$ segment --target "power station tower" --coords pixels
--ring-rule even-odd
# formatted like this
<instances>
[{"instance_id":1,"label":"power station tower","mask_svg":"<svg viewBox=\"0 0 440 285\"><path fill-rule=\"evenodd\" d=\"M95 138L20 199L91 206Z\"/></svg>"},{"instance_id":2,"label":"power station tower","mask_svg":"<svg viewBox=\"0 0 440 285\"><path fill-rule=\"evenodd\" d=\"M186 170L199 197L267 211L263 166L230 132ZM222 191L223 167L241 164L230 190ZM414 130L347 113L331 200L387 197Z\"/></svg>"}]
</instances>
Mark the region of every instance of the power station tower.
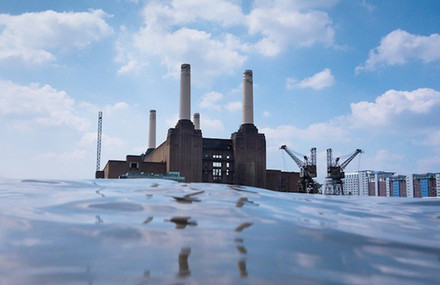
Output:
<instances>
[{"instance_id":1,"label":"power station tower","mask_svg":"<svg viewBox=\"0 0 440 285\"><path fill-rule=\"evenodd\" d=\"M102 111L99 111L98 114L98 122L97 141L97 156L96 167L96 171L100 171L101 152L101 146L102 128Z\"/></svg>"}]
</instances>

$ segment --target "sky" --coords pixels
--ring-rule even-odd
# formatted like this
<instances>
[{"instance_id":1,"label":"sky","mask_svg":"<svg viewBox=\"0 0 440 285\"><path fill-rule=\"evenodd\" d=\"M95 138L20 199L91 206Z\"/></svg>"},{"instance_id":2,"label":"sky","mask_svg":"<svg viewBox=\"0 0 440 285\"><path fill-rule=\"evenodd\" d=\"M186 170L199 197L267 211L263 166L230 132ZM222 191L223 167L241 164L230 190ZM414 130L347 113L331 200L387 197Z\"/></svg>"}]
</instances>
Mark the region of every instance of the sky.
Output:
<instances>
[{"instance_id":1,"label":"sky","mask_svg":"<svg viewBox=\"0 0 440 285\"><path fill-rule=\"evenodd\" d=\"M267 168L298 172L298 167L279 147L284 144L294 151L307 155L316 146L318 154L318 181L323 182L326 174L326 149L332 148L334 156L344 158L359 148L365 151L346 167L347 172L362 170L392 171L401 174L440 172L440 1L389 0L385 1L363 0L167 0L163 1L121 0L40 0L0 0L0 177L12 178L59 179L91 179L96 169L96 151L98 110L103 112L101 168L110 160L124 160L127 154L141 154L147 149L149 109L157 110L157 146L166 139L167 130L176 125L179 111L179 76L181 63L191 63L191 113L200 112L203 137L227 138L240 127L242 116L242 74L245 69L253 70L254 92L254 122L260 133L265 133L267 148Z\"/></svg>"}]
</instances>

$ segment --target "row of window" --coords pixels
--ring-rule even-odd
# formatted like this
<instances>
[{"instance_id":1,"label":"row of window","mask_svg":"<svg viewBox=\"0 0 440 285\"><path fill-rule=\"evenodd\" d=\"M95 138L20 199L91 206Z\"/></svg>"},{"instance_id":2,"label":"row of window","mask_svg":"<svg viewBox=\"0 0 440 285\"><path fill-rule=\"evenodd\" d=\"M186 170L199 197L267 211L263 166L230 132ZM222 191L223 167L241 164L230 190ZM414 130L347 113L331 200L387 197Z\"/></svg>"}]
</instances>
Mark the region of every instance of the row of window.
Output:
<instances>
[{"instance_id":1,"label":"row of window","mask_svg":"<svg viewBox=\"0 0 440 285\"><path fill-rule=\"evenodd\" d=\"M212 164L213 168L215 167L220 168L222 167L222 163L220 162L213 162ZM230 163L228 161L226 164L226 168L229 168L230 167Z\"/></svg>"},{"instance_id":2,"label":"row of window","mask_svg":"<svg viewBox=\"0 0 440 285\"><path fill-rule=\"evenodd\" d=\"M223 155L221 154L213 154L212 157L214 159L222 159L223 157ZM230 159L231 157L230 155L226 155L225 157L226 159ZM205 156L205 158L209 158L210 157L207 153Z\"/></svg>"},{"instance_id":3,"label":"row of window","mask_svg":"<svg viewBox=\"0 0 440 285\"><path fill-rule=\"evenodd\" d=\"M220 179L222 177L222 173L221 169L215 168L212 171L213 179ZM230 172L228 168L225 173L226 176L229 176L230 174Z\"/></svg>"}]
</instances>

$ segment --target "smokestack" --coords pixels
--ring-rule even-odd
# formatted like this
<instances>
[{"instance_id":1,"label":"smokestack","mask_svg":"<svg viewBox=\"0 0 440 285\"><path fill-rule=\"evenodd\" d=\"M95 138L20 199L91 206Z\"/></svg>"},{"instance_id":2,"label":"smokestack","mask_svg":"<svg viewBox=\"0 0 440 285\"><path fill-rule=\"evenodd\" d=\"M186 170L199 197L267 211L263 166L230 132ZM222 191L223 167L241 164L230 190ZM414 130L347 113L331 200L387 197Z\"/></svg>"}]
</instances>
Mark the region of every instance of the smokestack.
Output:
<instances>
[{"instance_id":1,"label":"smokestack","mask_svg":"<svg viewBox=\"0 0 440 285\"><path fill-rule=\"evenodd\" d=\"M182 64L181 67L180 89L180 105L179 120L190 120L190 113L191 115L190 108L190 82L190 64Z\"/></svg>"},{"instance_id":2,"label":"smokestack","mask_svg":"<svg viewBox=\"0 0 440 285\"><path fill-rule=\"evenodd\" d=\"M200 114L198 113L194 113L193 117L193 121L195 128L195 130L200 130Z\"/></svg>"},{"instance_id":3,"label":"smokestack","mask_svg":"<svg viewBox=\"0 0 440 285\"><path fill-rule=\"evenodd\" d=\"M156 110L150 110L149 115L149 136L148 149L152 149L156 148Z\"/></svg>"},{"instance_id":4,"label":"smokestack","mask_svg":"<svg viewBox=\"0 0 440 285\"><path fill-rule=\"evenodd\" d=\"M245 70L243 73L243 119L242 123L245 124L252 124L254 123L253 118L253 77L252 70Z\"/></svg>"}]
</instances>

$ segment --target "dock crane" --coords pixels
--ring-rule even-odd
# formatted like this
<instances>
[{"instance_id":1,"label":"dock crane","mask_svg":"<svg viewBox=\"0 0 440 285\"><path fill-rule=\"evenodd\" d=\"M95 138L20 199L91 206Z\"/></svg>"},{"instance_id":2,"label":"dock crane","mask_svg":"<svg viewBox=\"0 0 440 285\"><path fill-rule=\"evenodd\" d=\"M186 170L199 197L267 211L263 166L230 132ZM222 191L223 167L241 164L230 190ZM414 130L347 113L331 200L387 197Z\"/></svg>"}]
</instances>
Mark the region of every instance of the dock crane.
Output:
<instances>
[{"instance_id":1,"label":"dock crane","mask_svg":"<svg viewBox=\"0 0 440 285\"><path fill-rule=\"evenodd\" d=\"M327 150L327 173L325 191L324 193L328 195L344 195L342 179L345 178L345 174L344 170L349 163L359 154L364 152L360 149L356 149L353 153L348 155L349 156L346 160L339 164L340 158L339 156L333 161L332 150L331 148Z\"/></svg>"},{"instance_id":2,"label":"dock crane","mask_svg":"<svg viewBox=\"0 0 440 285\"><path fill-rule=\"evenodd\" d=\"M307 156L303 156L304 161L298 158L286 145L283 145L279 148L283 150L293 159L300 169L300 175L298 184L300 193L310 193L314 194L317 193L320 186L318 183L313 180L313 178L317 177L316 158L316 148L312 148L311 151L310 160Z\"/></svg>"}]
</instances>

